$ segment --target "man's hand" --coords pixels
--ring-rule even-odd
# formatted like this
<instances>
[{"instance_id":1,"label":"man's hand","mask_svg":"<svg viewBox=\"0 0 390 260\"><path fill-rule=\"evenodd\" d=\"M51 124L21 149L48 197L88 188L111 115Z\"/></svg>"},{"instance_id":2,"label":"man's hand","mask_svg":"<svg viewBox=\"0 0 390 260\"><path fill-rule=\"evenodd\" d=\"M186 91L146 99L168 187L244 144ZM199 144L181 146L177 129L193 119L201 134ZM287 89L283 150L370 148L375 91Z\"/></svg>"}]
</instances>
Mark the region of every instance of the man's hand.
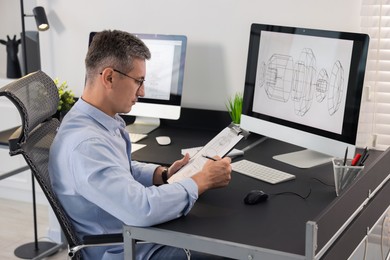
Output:
<instances>
[{"instance_id":1,"label":"man's hand","mask_svg":"<svg viewBox=\"0 0 390 260\"><path fill-rule=\"evenodd\" d=\"M181 159L176 161L169 167L168 172L168 178L170 177L183 167L185 165L189 162L190 157L188 153L186 153L184 157Z\"/></svg>"},{"instance_id":2,"label":"man's hand","mask_svg":"<svg viewBox=\"0 0 390 260\"><path fill-rule=\"evenodd\" d=\"M192 176L193 180L197 183L198 187L198 195L209 189L224 187L228 185L231 179L231 170L232 172L231 163L231 159L228 157L222 158L215 156L216 161L210 160L207 161L200 172Z\"/></svg>"}]
</instances>

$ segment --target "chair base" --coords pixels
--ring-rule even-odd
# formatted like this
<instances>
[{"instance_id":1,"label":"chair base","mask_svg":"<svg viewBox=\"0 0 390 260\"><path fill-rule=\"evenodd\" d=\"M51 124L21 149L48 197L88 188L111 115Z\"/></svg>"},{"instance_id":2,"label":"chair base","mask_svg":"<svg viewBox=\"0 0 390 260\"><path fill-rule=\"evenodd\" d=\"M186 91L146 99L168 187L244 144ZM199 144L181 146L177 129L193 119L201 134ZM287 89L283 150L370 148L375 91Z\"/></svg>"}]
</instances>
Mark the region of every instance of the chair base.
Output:
<instances>
[{"instance_id":1,"label":"chair base","mask_svg":"<svg viewBox=\"0 0 390 260\"><path fill-rule=\"evenodd\" d=\"M34 242L28 243L20 246L15 249L14 252L15 256L16 256L23 259L32 259L42 255L43 256L41 257L55 254L61 248L58 244L51 242L43 241L39 241L38 244L38 248L36 248L36 243ZM59 247L56 249L55 251L55 247ZM51 252L52 250L53 248L53 252ZM44 253L47 252L47 254Z\"/></svg>"}]
</instances>

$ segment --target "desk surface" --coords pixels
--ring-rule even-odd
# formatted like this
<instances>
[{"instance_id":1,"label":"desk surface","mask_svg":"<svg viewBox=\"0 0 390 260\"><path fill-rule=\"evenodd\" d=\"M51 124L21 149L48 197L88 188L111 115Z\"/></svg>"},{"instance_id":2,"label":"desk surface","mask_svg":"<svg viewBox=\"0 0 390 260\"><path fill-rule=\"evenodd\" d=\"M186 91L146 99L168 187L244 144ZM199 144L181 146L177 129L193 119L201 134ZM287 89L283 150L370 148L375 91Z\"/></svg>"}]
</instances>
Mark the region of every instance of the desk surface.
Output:
<instances>
[{"instance_id":1,"label":"desk surface","mask_svg":"<svg viewBox=\"0 0 390 260\"><path fill-rule=\"evenodd\" d=\"M293 167L272 159L272 156L289 151L294 151L300 148L273 140L268 139L255 148L246 152L245 158L254 161L295 174L297 179L276 185L265 183L233 172L231 184L226 188L208 191L201 195L191 212L185 217L155 227L175 231L182 232L244 244L256 246L260 245L267 248L297 254L304 254L305 246L305 226L307 221L315 218L321 211L328 204L336 197L334 187L325 185L320 182L316 178L333 186L333 175L331 163L308 170L304 170ZM150 148L167 151L159 152L159 158L154 157L150 149L141 150L134 153L134 159L147 158L147 161L157 161L161 163L172 162L171 155L181 153L174 144L170 147L153 147L153 136L148 136L151 140ZM202 137L191 131L181 131L180 135L173 134L172 141L190 146L198 146L213 137L215 133L207 133ZM253 189L261 189L272 196L264 203L252 206L244 205L243 199L247 192ZM310 197L305 200L293 194L271 195L282 192L295 192L304 196L309 193L312 189ZM168 130L160 129L152 135L164 134ZM245 146L245 141L237 146Z\"/></svg>"},{"instance_id":2,"label":"desk surface","mask_svg":"<svg viewBox=\"0 0 390 260\"><path fill-rule=\"evenodd\" d=\"M235 172L232 173L232 180L229 186L225 188L208 191L200 196L194 207L187 216L159 225L151 228L157 230L166 230L183 233L274 250L300 256L305 255L305 231L307 221L314 220L326 210L328 206L340 199L335 193L332 164L330 163L308 169L300 169L272 159L274 155L301 150L302 148L272 139L268 139L245 153L244 158L296 175L297 179L276 185L269 184L247 177ZM133 158L140 161L155 162L162 164L169 164L181 157L181 148L195 147L206 144L217 132L177 129L161 127L139 143L145 143L148 147L133 153ZM244 205L243 199L247 192L253 189L260 189L271 195L267 202L252 206ZM329 236L319 242L319 246L323 246L336 229L346 221L340 218L341 223L326 223L321 226L322 230L329 229ZM173 143L168 146L158 146L154 137L160 135L170 135ZM255 141L258 136L252 134L248 140L244 140L238 144L237 148L242 148ZM369 164L381 152L373 152L366 164ZM291 193L297 193L303 196L310 195L307 199L303 199ZM353 202L350 207L354 207ZM278 195L272 194L285 193Z\"/></svg>"}]
</instances>

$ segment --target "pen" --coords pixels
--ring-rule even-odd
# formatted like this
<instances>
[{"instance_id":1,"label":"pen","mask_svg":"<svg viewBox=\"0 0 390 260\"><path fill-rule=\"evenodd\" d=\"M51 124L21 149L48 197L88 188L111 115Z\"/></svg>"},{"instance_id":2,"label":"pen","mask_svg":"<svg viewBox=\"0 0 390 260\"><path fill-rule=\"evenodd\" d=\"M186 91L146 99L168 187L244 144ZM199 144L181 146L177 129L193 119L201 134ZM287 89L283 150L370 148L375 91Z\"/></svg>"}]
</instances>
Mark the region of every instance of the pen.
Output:
<instances>
[{"instance_id":1,"label":"pen","mask_svg":"<svg viewBox=\"0 0 390 260\"><path fill-rule=\"evenodd\" d=\"M214 161L216 161L218 160L214 158L206 155L202 155L203 157Z\"/></svg>"},{"instance_id":2,"label":"pen","mask_svg":"<svg viewBox=\"0 0 390 260\"><path fill-rule=\"evenodd\" d=\"M357 165L360 166L362 165L362 161L367 155L367 151L368 153L367 146L363 151L359 160L358 159Z\"/></svg>"},{"instance_id":3,"label":"pen","mask_svg":"<svg viewBox=\"0 0 390 260\"><path fill-rule=\"evenodd\" d=\"M366 155L361 159L360 166L363 166L365 162L369 155L367 152Z\"/></svg>"},{"instance_id":4,"label":"pen","mask_svg":"<svg viewBox=\"0 0 390 260\"><path fill-rule=\"evenodd\" d=\"M343 164L345 166L347 162L348 149L348 145L346 148L344 159Z\"/></svg>"}]
</instances>

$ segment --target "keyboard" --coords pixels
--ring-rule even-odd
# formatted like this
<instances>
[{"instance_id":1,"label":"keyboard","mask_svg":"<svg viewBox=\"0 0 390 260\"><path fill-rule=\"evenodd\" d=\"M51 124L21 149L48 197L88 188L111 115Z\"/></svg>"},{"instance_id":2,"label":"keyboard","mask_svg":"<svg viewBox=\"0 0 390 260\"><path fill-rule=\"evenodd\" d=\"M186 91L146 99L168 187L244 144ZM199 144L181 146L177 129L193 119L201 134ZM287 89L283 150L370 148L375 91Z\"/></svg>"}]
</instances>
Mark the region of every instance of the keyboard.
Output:
<instances>
[{"instance_id":1,"label":"keyboard","mask_svg":"<svg viewBox=\"0 0 390 260\"><path fill-rule=\"evenodd\" d=\"M147 134L133 133L129 133L129 136L132 143L136 143L141 140L147 137Z\"/></svg>"},{"instance_id":2,"label":"keyboard","mask_svg":"<svg viewBox=\"0 0 390 260\"><path fill-rule=\"evenodd\" d=\"M290 180L295 179L295 175L290 174L276 169L246 160L241 160L231 164L233 170L244 175L255 178L259 180L273 184L275 184L286 181Z\"/></svg>"}]
</instances>

